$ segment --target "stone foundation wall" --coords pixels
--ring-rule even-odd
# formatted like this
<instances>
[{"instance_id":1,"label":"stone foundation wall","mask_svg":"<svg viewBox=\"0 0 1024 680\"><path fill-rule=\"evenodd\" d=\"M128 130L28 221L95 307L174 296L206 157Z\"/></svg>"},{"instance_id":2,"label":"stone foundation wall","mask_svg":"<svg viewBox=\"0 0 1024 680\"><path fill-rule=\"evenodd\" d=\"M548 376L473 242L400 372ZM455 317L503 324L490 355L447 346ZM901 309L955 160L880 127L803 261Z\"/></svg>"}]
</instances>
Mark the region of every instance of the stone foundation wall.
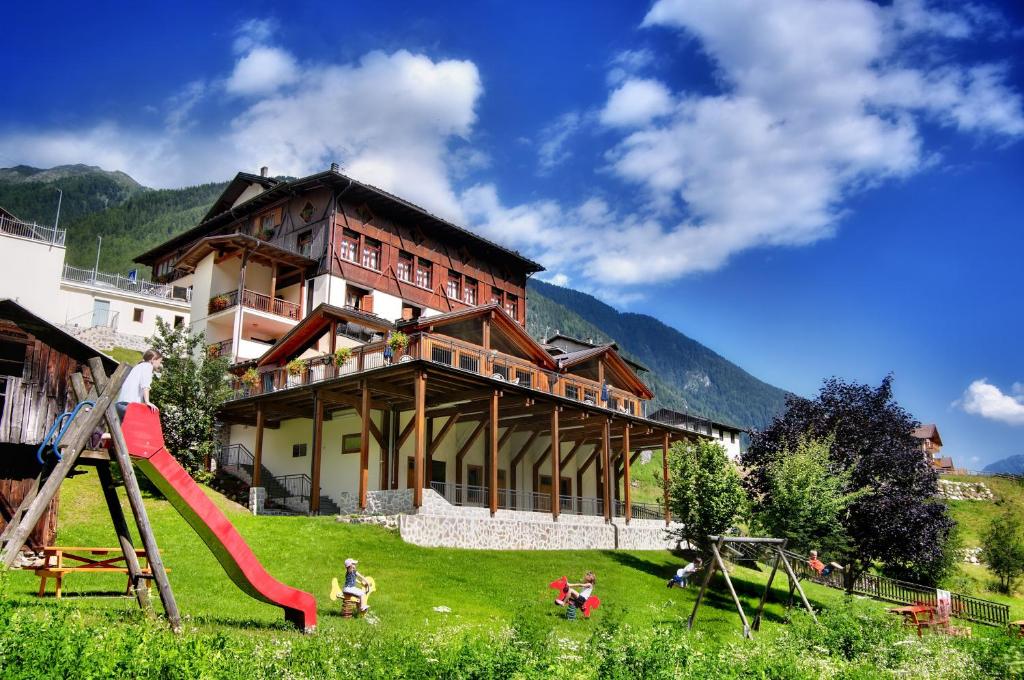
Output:
<instances>
[{"instance_id":1,"label":"stone foundation wall","mask_svg":"<svg viewBox=\"0 0 1024 680\"><path fill-rule=\"evenodd\" d=\"M361 511L358 506L359 497L357 492L339 492L331 497L340 508L340 514L395 515L414 512L412 490L407 488L401 490L367 491L367 507L365 511Z\"/></svg>"},{"instance_id":2,"label":"stone foundation wall","mask_svg":"<svg viewBox=\"0 0 1024 680\"><path fill-rule=\"evenodd\" d=\"M143 352L151 346L146 341L146 337L119 333L108 327L98 327L85 328L70 326L60 326L65 330L83 342L93 347L103 350L108 350L114 347L121 347Z\"/></svg>"}]
</instances>

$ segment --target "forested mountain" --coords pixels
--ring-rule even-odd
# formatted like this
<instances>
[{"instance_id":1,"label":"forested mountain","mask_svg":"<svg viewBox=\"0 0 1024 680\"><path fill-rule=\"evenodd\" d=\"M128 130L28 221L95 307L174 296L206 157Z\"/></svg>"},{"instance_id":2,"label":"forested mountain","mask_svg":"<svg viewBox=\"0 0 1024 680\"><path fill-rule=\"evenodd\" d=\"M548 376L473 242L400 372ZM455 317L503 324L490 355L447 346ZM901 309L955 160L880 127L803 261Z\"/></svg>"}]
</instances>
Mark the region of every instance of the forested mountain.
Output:
<instances>
[{"instance_id":1,"label":"forested mountain","mask_svg":"<svg viewBox=\"0 0 1024 680\"><path fill-rule=\"evenodd\" d=\"M22 220L52 227L56 217L58 201L58 187L63 193L60 208L60 227L67 227L70 221L121 203L144 188L123 172L108 172L94 166L78 165L59 166L45 170L21 165L10 168L0 168L0 205Z\"/></svg>"},{"instance_id":2,"label":"forested mountain","mask_svg":"<svg viewBox=\"0 0 1024 680\"><path fill-rule=\"evenodd\" d=\"M723 357L677 330L648 315L620 312L590 295L531 279L528 300L528 331L537 338L556 330L585 339L593 336L596 341L615 340L626 355L651 369L655 377L652 387L662 405L681 408L692 413L748 428L766 426L785 406L785 392L756 378Z\"/></svg>"},{"instance_id":3,"label":"forested mountain","mask_svg":"<svg viewBox=\"0 0 1024 680\"><path fill-rule=\"evenodd\" d=\"M531 280L528 301L528 331L539 340L557 330L584 339L615 340L625 355L652 369L649 381L657 397L654 407L667 406L746 428L763 427L784 408L785 392L759 380L701 344L652 317L618 311L587 294ZM127 175L80 164L44 170L22 166L0 170L0 205L23 219L51 226L56 209L56 188L64 190L60 226L68 230L67 262L87 268L94 266L98 235L103 237L99 269L121 273L133 267L132 257L197 224L227 183L209 184L170 190L152 190L139 185Z\"/></svg>"},{"instance_id":4,"label":"forested mountain","mask_svg":"<svg viewBox=\"0 0 1024 680\"><path fill-rule=\"evenodd\" d=\"M135 266L131 259L149 248L196 224L227 183L208 184L171 190L156 190L143 187L123 172L110 172L88 165L68 165L44 170L27 166L0 169L0 205L21 219L51 226L56 216L58 187L63 193L59 226L67 230L67 262L72 265L88 268L94 267L99 235L103 238L99 266L102 271L124 272Z\"/></svg>"}]
</instances>

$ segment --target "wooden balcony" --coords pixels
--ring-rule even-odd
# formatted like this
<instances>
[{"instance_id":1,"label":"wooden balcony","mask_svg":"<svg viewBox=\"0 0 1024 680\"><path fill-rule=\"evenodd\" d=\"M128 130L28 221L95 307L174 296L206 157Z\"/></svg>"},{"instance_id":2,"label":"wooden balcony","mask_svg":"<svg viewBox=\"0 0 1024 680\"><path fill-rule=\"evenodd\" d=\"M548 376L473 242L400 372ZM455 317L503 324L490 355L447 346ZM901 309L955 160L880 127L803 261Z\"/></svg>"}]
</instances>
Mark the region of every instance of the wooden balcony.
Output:
<instances>
[{"instance_id":1,"label":"wooden balcony","mask_svg":"<svg viewBox=\"0 0 1024 680\"><path fill-rule=\"evenodd\" d=\"M297 321L300 317L300 308L298 304L251 290L247 289L242 291L241 302L243 307ZM208 304L208 313L211 314L237 306L239 302L239 297L237 289L211 298Z\"/></svg>"},{"instance_id":2,"label":"wooden balcony","mask_svg":"<svg viewBox=\"0 0 1024 680\"><path fill-rule=\"evenodd\" d=\"M234 381L234 399L312 384L412 360L424 360L527 388L576 400L583 403L637 416L643 416L640 399L630 393L608 386L607 391L608 400L602 400L602 387L600 383L570 374L560 374L540 368L530 362L440 334L421 333L411 336L409 346L403 351L398 351L389 359L386 354L384 342L371 343L352 348L352 357L340 367L329 354L313 357L294 364L290 370L286 366L259 370L259 381L246 384L237 377Z\"/></svg>"}]
</instances>

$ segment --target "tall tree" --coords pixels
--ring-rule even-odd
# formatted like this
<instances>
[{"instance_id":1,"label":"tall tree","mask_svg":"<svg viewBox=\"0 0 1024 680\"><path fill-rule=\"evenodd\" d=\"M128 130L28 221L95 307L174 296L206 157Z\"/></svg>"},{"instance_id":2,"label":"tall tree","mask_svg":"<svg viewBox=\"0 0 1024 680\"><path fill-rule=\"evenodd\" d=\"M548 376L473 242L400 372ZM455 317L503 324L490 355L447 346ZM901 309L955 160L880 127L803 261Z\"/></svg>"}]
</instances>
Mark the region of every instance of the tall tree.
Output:
<instances>
[{"instance_id":1,"label":"tall tree","mask_svg":"<svg viewBox=\"0 0 1024 680\"><path fill-rule=\"evenodd\" d=\"M211 357L207 351L203 334L194 334L184 327L175 329L159 318L157 334L148 340L164 357L163 369L158 379L154 380L150 399L160 410L162 427L168 450L194 477L202 477L204 462L216 453L215 412L230 392L226 379L227 363L225 359Z\"/></svg>"},{"instance_id":2,"label":"tall tree","mask_svg":"<svg viewBox=\"0 0 1024 680\"><path fill-rule=\"evenodd\" d=\"M829 453L833 442L831 437L817 439L802 437L794 448L784 450L778 459L769 464L767 474L768 492L753 500L753 517L755 525L759 531L771 536L788 538L790 549L803 552L815 549L826 555L844 554L850 546L845 524L849 507L856 498L864 494L866 490L850 491L850 469L835 469L830 463Z\"/></svg>"},{"instance_id":3,"label":"tall tree","mask_svg":"<svg viewBox=\"0 0 1024 680\"><path fill-rule=\"evenodd\" d=\"M1012 595L1016 583L1024 572L1024 522L1014 511L1009 511L994 518L982 536L983 558L993 573L999 578L1001 591Z\"/></svg>"},{"instance_id":4,"label":"tall tree","mask_svg":"<svg viewBox=\"0 0 1024 680\"><path fill-rule=\"evenodd\" d=\"M702 439L696 442L678 442L672 445L669 454L670 478L669 487L671 512L674 519L684 525L677 533L679 538L699 547L703 550L707 550L707 536L720 534L730 528L744 506L745 496L739 474L721 445L709 440Z\"/></svg>"},{"instance_id":5,"label":"tall tree","mask_svg":"<svg viewBox=\"0 0 1024 680\"><path fill-rule=\"evenodd\" d=\"M834 556L848 563L849 583L875 563L926 574L928 565L942 559L943 549L953 524L943 504L935 500L938 477L911 434L919 423L894 400L892 389L892 376L887 376L877 388L833 378L827 380L814 400L791 396L787 400L787 410L764 431L754 433L743 460L750 472L744 481L750 491L760 498L772 493L770 474L773 464L804 437L831 437L829 464L835 469L849 473L846 492L868 489L851 504L843 522L851 545L844 555Z\"/></svg>"}]
</instances>

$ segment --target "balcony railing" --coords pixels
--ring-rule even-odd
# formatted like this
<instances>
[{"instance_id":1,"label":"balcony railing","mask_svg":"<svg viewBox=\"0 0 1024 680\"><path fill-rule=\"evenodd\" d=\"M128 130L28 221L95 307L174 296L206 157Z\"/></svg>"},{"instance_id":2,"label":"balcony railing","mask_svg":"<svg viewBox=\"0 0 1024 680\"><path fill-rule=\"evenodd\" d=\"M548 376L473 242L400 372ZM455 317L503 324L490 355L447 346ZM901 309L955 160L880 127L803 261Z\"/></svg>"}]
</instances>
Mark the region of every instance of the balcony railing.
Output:
<instances>
[{"instance_id":1,"label":"balcony railing","mask_svg":"<svg viewBox=\"0 0 1024 680\"><path fill-rule=\"evenodd\" d=\"M211 358L221 358L233 359L233 339L227 339L208 345L208 353Z\"/></svg>"},{"instance_id":2,"label":"balcony railing","mask_svg":"<svg viewBox=\"0 0 1024 680\"><path fill-rule=\"evenodd\" d=\"M66 230L21 221L0 215L0 233L7 234L64 247L66 238Z\"/></svg>"},{"instance_id":3,"label":"balcony railing","mask_svg":"<svg viewBox=\"0 0 1024 680\"><path fill-rule=\"evenodd\" d=\"M658 520L664 518L664 508L658 505L641 503L631 503L631 510L630 517L633 519L653 519ZM625 517L625 503L620 500L614 501L615 517Z\"/></svg>"},{"instance_id":4,"label":"balcony railing","mask_svg":"<svg viewBox=\"0 0 1024 680\"><path fill-rule=\"evenodd\" d=\"M65 264L62 275L64 281L147 296L161 299L187 302L191 301L191 288L154 283L148 280L101 272L95 270L78 268Z\"/></svg>"},{"instance_id":5,"label":"balcony railing","mask_svg":"<svg viewBox=\"0 0 1024 680\"><path fill-rule=\"evenodd\" d=\"M272 314L294 320L299 320L299 304L278 298L274 298L245 288L242 292L242 306L247 308ZM211 314L237 306L239 300L238 289L220 294L211 298L208 304L208 313Z\"/></svg>"},{"instance_id":6,"label":"balcony railing","mask_svg":"<svg viewBox=\"0 0 1024 680\"><path fill-rule=\"evenodd\" d=\"M618 388L607 387L608 401L602 401L602 384L578 376L559 374L537 367L528 361L496 352L450 337L427 333L411 335L409 346L392 357L390 361L385 357L385 341L380 341L354 347L351 359L342 366L335 366L332 356L324 355L303 360L301 364L295 363L292 369L281 367L260 370L259 384L244 385L238 378L234 379L235 398L306 385L413 359L425 360L523 387L571 398L581 402L632 414L639 415L639 398ZM235 297L225 294L213 299L225 298L224 304L230 306Z\"/></svg>"},{"instance_id":7,"label":"balcony railing","mask_svg":"<svg viewBox=\"0 0 1024 680\"><path fill-rule=\"evenodd\" d=\"M497 493L498 509L551 513L551 493L503 488L499 488ZM470 507L487 507L489 502L488 490L485 486L439 482L431 482L430 487L452 505ZM559 497L560 513L591 516L603 516L604 506L601 498L563 495ZM639 508L634 507L633 517L639 519L643 518L662 519L663 514L649 515L650 509L654 507L638 504Z\"/></svg>"}]
</instances>

